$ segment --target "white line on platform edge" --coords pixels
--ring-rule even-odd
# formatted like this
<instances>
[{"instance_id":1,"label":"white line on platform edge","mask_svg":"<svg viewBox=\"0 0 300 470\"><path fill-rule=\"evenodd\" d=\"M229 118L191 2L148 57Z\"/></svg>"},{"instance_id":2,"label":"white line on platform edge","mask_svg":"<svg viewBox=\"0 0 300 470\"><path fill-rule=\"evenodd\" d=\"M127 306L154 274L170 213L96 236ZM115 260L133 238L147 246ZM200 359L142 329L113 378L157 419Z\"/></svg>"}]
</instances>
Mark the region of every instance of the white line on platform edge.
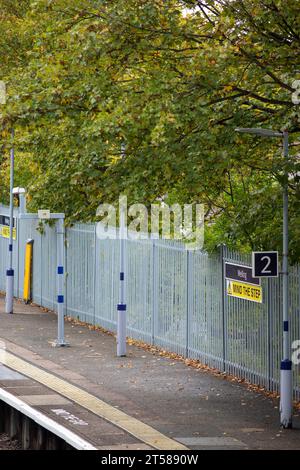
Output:
<instances>
[{"instance_id":1,"label":"white line on platform edge","mask_svg":"<svg viewBox=\"0 0 300 470\"><path fill-rule=\"evenodd\" d=\"M97 448L93 446L88 442L84 440L71 431L46 416L28 405L15 396L8 392L0 388L0 400L3 401L31 419L44 428L51 432L65 441L73 447L78 450L97 450Z\"/></svg>"}]
</instances>

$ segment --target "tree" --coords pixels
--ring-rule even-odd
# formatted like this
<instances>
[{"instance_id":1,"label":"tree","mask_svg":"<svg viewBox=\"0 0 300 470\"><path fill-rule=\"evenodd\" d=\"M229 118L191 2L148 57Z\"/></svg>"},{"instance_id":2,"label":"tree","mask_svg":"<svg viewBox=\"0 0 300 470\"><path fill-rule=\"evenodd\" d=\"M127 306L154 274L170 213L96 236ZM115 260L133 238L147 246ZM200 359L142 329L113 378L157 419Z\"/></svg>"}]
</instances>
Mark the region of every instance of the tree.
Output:
<instances>
[{"instance_id":1,"label":"tree","mask_svg":"<svg viewBox=\"0 0 300 470\"><path fill-rule=\"evenodd\" d=\"M51 2L39 0L26 9L17 28L9 26L13 38L18 37L22 60L12 60L5 73L10 86L10 102L3 124L6 128L13 123L18 129L18 152L30 156L26 175L33 210L44 205L58 211L65 211L69 221L94 219L99 202L116 200L120 192L126 192L130 201L150 203L162 197L167 201L205 202L208 223L207 244L209 248L222 241L234 247L253 248L280 248L281 230L281 187L283 170L280 142L238 136L234 131L235 127L269 127L275 129L288 128L291 133L290 187L292 240L291 245L293 259L299 259L299 192L297 155L299 131L299 107L292 102L293 83L299 70L299 26L297 22L298 1L259 0L235 1L118 0L113 2L84 0ZM121 142L126 142L126 159L121 159ZM0 43L1 57L7 45ZM4 161L1 171L7 171Z\"/></svg>"}]
</instances>

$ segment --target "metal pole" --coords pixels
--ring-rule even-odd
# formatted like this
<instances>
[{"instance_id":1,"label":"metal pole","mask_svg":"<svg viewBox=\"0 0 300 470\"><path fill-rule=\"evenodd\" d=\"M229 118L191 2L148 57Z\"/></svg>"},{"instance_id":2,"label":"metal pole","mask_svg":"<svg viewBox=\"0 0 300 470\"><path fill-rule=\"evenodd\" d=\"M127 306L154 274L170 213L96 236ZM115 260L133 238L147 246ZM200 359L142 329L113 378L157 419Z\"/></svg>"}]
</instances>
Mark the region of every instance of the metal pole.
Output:
<instances>
[{"instance_id":1,"label":"metal pole","mask_svg":"<svg viewBox=\"0 0 300 470\"><path fill-rule=\"evenodd\" d=\"M10 211L9 209L10 217L10 224L9 243L8 247L9 253L9 266L6 272L6 295L5 312L9 314L13 314L13 302L14 280L13 259L13 198L14 176L14 141L13 143L14 135L14 131L13 129L11 134L12 138L12 145L10 155Z\"/></svg>"},{"instance_id":2,"label":"metal pole","mask_svg":"<svg viewBox=\"0 0 300 470\"><path fill-rule=\"evenodd\" d=\"M120 302L117 307L118 312L117 325L117 356L119 357L126 356L126 314L125 291L125 245L126 223L126 218L127 210L122 198L120 201L119 208L120 226L119 230L120 246L120 281L119 296Z\"/></svg>"},{"instance_id":3,"label":"metal pole","mask_svg":"<svg viewBox=\"0 0 300 470\"><path fill-rule=\"evenodd\" d=\"M158 312L158 296L157 279L158 281L157 274L157 249L155 244L155 240L153 238L152 243L152 303L153 301L152 305L151 328L151 344L154 345L155 343L156 324Z\"/></svg>"},{"instance_id":4,"label":"metal pole","mask_svg":"<svg viewBox=\"0 0 300 470\"><path fill-rule=\"evenodd\" d=\"M125 243L127 216L127 201L125 197L121 197L119 200L119 232L120 254L120 273L119 296L119 300L120 302L117 306L117 356L120 357L126 356L126 314L125 291ZM126 144L122 143L121 148L121 154L123 160L125 156L125 145Z\"/></svg>"},{"instance_id":5,"label":"metal pole","mask_svg":"<svg viewBox=\"0 0 300 470\"><path fill-rule=\"evenodd\" d=\"M68 346L68 343L65 342L64 335L64 219L58 219L57 224L57 231L56 229L57 237L57 301L58 323L58 328L57 339L53 346L59 347L64 346Z\"/></svg>"},{"instance_id":6,"label":"metal pole","mask_svg":"<svg viewBox=\"0 0 300 470\"><path fill-rule=\"evenodd\" d=\"M225 245L221 243L220 248L220 252L221 274L221 293L222 297L221 301L222 315L222 341L223 363L223 370L225 373L226 369L226 344L225 337L226 333L225 320L225 278L224 259L224 251Z\"/></svg>"},{"instance_id":7,"label":"metal pole","mask_svg":"<svg viewBox=\"0 0 300 470\"><path fill-rule=\"evenodd\" d=\"M270 391L273 391L273 367L272 355L273 351L272 344L273 335L272 326L272 307L271 302L272 304L271 285L271 280L269 277L267 280L267 316L267 321L268 341L267 345L268 349L268 354L267 373L268 387Z\"/></svg>"},{"instance_id":8,"label":"metal pole","mask_svg":"<svg viewBox=\"0 0 300 470\"><path fill-rule=\"evenodd\" d=\"M290 359L289 321L289 296L288 273L288 171L287 167L289 148L288 132L284 130L283 135L284 161L285 170L284 171L283 198L283 270L282 274L283 278L283 360L281 361L280 382L280 423L283 428L292 428L292 363Z\"/></svg>"},{"instance_id":9,"label":"metal pole","mask_svg":"<svg viewBox=\"0 0 300 470\"><path fill-rule=\"evenodd\" d=\"M193 254L191 250L188 249L186 250L187 254L186 265L187 273L186 280L187 296L186 303L187 301L186 331L186 357L188 358L190 354L191 331L192 313L192 307L193 309L192 302L193 298L194 280L194 258Z\"/></svg>"},{"instance_id":10,"label":"metal pole","mask_svg":"<svg viewBox=\"0 0 300 470\"><path fill-rule=\"evenodd\" d=\"M186 330L185 353L185 357L188 358L189 354L189 327L190 307L190 285L191 281L190 276L190 265L189 250L186 250Z\"/></svg>"}]
</instances>

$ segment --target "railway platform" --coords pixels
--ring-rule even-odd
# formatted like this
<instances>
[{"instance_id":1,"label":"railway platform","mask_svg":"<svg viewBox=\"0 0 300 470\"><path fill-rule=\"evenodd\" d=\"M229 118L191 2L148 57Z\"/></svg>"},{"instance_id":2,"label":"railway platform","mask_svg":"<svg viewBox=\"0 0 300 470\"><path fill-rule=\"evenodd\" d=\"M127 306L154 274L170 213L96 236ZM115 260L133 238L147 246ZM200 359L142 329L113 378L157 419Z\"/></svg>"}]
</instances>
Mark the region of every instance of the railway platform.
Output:
<instances>
[{"instance_id":1,"label":"railway platform","mask_svg":"<svg viewBox=\"0 0 300 470\"><path fill-rule=\"evenodd\" d=\"M15 301L15 313L11 315L4 313L4 298L0 297L0 402L12 402L27 412L27 419L47 421L48 431L58 429L61 439L69 446L80 449L119 450L173 450L178 451L215 449L300 449L300 419L296 409L294 415L294 430L280 430L279 424L278 400L257 392L242 384L211 372L191 367L175 358L169 358L150 348L143 348L132 344L128 345L127 357L116 357L115 337L106 333L74 322L65 322L65 335L70 347L52 348L56 335L57 315L39 307ZM23 439L23 448L33 447L27 434ZM51 442L45 448L51 448Z\"/></svg>"}]
</instances>

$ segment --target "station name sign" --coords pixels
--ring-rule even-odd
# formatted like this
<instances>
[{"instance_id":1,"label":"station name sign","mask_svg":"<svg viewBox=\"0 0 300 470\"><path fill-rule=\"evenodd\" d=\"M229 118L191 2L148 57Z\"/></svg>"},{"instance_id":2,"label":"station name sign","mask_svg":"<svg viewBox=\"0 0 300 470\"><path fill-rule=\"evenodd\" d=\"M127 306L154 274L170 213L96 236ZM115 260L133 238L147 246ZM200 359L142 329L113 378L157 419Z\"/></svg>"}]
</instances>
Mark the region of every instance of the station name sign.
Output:
<instances>
[{"instance_id":1,"label":"station name sign","mask_svg":"<svg viewBox=\"0 0 300 470\"><path fill-rule=\"evenodd\" d=\"M258 303L262 303L262 290L261 283L260 279L253 277L252 272L252 267L245 266L233 263L225 262L225 272L226 288L226 292L228 296L240 298Z\"/></svg>"},{"instance_id":2,"label":"station name sign","mask_svg":"<svg viewBox=\"0 0 300 470\"><path fill-rule=\"evenodd\" d=\"M10 217L5 215L1 215L0 213L0 237L7 238L9 238L10 234ZM13 222L13 240L16 240L17 235L16 230L16 220L14 217Z\"/></svg>"}]
</instances>

